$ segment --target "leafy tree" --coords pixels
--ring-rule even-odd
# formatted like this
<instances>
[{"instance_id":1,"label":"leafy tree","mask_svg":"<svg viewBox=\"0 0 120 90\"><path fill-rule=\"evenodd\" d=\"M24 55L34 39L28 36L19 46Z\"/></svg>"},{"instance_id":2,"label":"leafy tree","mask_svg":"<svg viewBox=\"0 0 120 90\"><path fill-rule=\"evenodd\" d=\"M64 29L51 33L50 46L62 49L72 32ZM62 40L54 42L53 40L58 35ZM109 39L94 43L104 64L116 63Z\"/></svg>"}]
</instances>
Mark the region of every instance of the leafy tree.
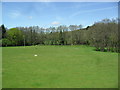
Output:
<instances>
[{"instance_id":1,"label":"leafy tree","mask_svg":"<svg viewBox=\"0 0 120 90\"><path fill-rule=\"evenodd\" d=\"M116 52L120 52L119 48L118 47L120 43L120 41L118 37L118 19L111 19L113 20L108 19L104 19L104 20L97 22L96 22L91 26L85 27L87 28L82 28L82 25L71 25L67 26L65 25L61 25L57 27L53 27L45 28L36 26L28 27L21 27L13 28L9 30L8 29L6 33L6 31L4 25L2 25L1 30L2 32L0 33L4 33L3 36L3 46L14 45L35 45L39 44L50 45L88 45L96 47L96 50L103 51L109 51Z\"/></svg>"},{"instance_id":2,"label":"leafy tree","mask_svg":"<svg viewBox=\"0 0 120 90\"><path fill-rule=\"evenodd\" d=\"M16 28L12 28L8 31L7 32L7 39L11 41L12 42L16 42L11 44L13 45L22 45L23 43L23 35L22 31L21 31Z\"/></svg>"},{"instance_id":3,"label":"leafy tree","mask_svg":"<svg viewBox=\"0 0 120 90\"><path fill-rule=\"evenodd\" d=\"M5 24L1 25L2 33L2 38L5 38L6 30L5 26L3 25Z\"/></svg>"},{"instance_id":4,"label":"leafy tree","mask_svg":"<svg viewBox=\"0 0 120 90\"><path fill-rule=\"evenodd\" d=\"M6 38L5 38L3 39L2 40L2 46L12 46L10 45L15 44L15 42L10 40Z\"/></svg>"}]
</instances>

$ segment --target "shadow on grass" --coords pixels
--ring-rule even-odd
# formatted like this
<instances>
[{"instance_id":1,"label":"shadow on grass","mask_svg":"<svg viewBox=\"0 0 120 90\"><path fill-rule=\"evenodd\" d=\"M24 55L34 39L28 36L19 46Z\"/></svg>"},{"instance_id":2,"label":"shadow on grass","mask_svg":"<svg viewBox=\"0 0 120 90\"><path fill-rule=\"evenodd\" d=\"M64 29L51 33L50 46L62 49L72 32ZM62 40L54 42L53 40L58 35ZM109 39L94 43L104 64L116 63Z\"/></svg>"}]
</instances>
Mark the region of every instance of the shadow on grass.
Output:
<instances>
[{"instance_id":1,"label":"shadow on grass","mask_svg":"<svg viewBox=\"0 0 120 90\"><path fill-rule=\"evenodd\" d=\"M116 53L120 53L118 50L117 52L113 50L108 51L107 49L102 50L98 49L96 49L94 47L93 51L103 52L107 52Z\"/></svg>"}]
</instances>

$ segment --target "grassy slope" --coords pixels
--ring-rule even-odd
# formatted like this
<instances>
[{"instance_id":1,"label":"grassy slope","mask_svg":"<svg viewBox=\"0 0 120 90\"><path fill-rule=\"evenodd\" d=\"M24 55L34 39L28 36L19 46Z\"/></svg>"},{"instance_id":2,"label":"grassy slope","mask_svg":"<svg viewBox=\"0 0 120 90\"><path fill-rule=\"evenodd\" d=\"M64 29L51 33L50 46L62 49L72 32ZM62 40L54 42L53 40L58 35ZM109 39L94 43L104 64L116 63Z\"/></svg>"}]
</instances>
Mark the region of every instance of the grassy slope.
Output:
<instances>
[{"instance_id":1,"label":"grassy slope","mask_svg":"<svg viewBox=\"0 0 120 90\"><path fill-rule=\"evenodd\" d=\"M3 87L6 88L12 87L13 88L21 88L21 87L25 88L29 87L30 88L44 88L42 87L51 88L101 88L114 88L118 86L118 53L102 52L93 51L93 47L81 46L37 46L37 48L33 47L25 47L27 48L21 47L7 47L3 48ZM36 57L33 55L35 54L39 55Z\"/></svg>"}]
</instances>

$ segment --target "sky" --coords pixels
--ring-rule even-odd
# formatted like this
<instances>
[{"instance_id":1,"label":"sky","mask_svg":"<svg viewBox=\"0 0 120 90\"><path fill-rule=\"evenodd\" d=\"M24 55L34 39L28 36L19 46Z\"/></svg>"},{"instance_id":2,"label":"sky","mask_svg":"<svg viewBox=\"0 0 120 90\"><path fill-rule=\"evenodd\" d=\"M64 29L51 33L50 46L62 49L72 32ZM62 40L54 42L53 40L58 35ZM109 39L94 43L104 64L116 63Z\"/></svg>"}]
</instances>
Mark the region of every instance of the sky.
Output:
<instances>
[{"instance_id":1,"label":"sky","mask_svg":"<svg viewBox=\"0 0 120 90\"><path fill-rule=\"evenodd\" d=\"M72 25L83 25L83 27L89 26L93 24L95 23L93 22L101 21L102 19L109 18L107 19L117 18L118 16L118 3L116 2L2 2L2 24L4 24L7 28L20 27L38 26L47 28L48 27L52 26L67 25L67 26Z\"/></svg>"}]
</instances>

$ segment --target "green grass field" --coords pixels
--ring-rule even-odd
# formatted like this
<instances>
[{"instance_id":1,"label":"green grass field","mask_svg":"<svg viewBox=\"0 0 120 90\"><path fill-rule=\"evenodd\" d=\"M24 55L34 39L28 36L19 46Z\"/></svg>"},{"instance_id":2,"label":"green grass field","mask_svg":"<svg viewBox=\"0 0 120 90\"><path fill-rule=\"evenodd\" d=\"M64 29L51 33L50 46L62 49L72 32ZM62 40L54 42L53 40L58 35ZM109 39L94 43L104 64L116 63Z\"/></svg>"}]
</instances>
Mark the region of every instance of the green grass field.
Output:
<instances>
[{"instance_id":1,"label":"green grass field","mask_svg":"<svg viewBox=\"0 0 120 90\"><path fill-rule=\"evenodd\" d=\"M108 52L104 52L94 51L94 47L82 46L33 46L30 46L26 47L3 47L3 62L2 60L3 66L3 76L2 87L5 88L117 88L118 86L118 54L116 53ZM34 56L36 54L39 56Z\"/></svg>"}]
</instances>

